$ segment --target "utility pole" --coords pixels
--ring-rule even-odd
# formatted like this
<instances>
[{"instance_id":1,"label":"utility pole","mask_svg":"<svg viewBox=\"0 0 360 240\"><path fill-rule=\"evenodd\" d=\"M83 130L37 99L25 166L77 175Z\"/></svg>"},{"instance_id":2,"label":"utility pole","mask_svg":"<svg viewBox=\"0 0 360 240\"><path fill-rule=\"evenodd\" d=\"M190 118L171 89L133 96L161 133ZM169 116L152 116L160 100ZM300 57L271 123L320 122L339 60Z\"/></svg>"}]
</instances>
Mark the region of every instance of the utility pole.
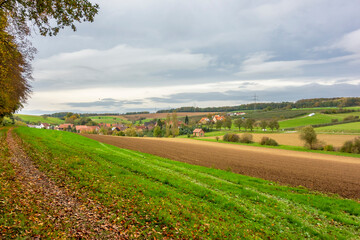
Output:
<instances>
[{"instance_id":1,"label":"utility pole","mask_svg":"<svg viewBox=\"0 0 360 240\"><path fill-rule=\"evenodd\" d=\"M254 101L254 111L256 111L256 105L258 98L258 97L255 92L253 99Z\"/></svg>"}]
</instances>

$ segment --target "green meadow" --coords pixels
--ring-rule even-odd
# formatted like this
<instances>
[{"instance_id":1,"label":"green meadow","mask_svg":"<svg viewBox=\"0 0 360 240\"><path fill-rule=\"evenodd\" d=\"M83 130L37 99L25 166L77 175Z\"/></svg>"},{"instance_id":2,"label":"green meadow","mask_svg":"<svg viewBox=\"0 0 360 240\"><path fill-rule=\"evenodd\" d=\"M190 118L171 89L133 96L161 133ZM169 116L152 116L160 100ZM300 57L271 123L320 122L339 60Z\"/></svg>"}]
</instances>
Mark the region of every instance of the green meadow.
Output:
<instances>
[{"instance_id":1,"label":"green meadow","mask_svg":"<svg viewBox=\"0 0 360 240\"><path fill-rule=\"evenodd\" d=\"M15 114L14 115L15 117L19 117L23 122L35 123L36 124L40 122L43 123L56 124L60 124L64 123L64 120L59 119L61 118L47 117L31 115Z\"/></svg>"},{"instance_id":2,"label":"green meadow","mask_svg":"<svg viewBox=\"0 0 360 240\"><path fill-rule=\"evenodd\" d=\"M343 119L342 116L334 115L329 115L316 113L314 116L309 116L307 115L303 117L281 121L279 122L280 128L280 129L289 128L294 128L302 126L313 125L318 124L331 123L332 119L338 119L339 122Z\"/></svg>"},{"instance_id":3,"label":"green meadow","mask_svg":"<svg viewBox=\"0 0 360 240\"><path fill-rule=\"evenodd\" d=\"M315 131L319 132L334 133L359 133L360 135L360 122L354 122L352 123L348 123L336 125L323 127L315 128Z\"/></svg>"},{"instance_id":4,"label":"green meadow","mask_svg":"<svg viewBox=\"0 0 360 240\"><path fill-rule=\"evenodd\" d=\"M37 166L59 185L69 190L81 193L105 206L115 214L114 221L125 226L131 226L128 231L141 231L141 238L162 238L168 235L172 238L195 239L203 238L208 239L261 239L265 238L276 239L358 239L360 230L360 207L357 201L310 191L301 187L282 186L272 182L245 176L221 170L191 165L162 158L148 154L122 149L95 141L72 133L24 128L18 128L14 131L22 138L29 156L34 160ZM20 218L18 232L25 232L28 225L35 224L26 218ZM38 228L40 236L52 230L41 224ZM6 219L14 216L0 215L0 225L7 224ZM5 180L1 179L4 188L0 188L1 193L9 191ZM11 171L10 166L0 165L2 173Z\"/></svg>"},{"instance_id":5,"label":"green meadow","mask_svg":"<svg viewBox=\"0 0 360 240\"><path fill-rule=\"evenodd\" d=\"M123 119L116 116L90 116L89 118L93 121L97 123L103 123L114 124L125 123L129 123L129 121Z\"/></svg>"}]
</instances>

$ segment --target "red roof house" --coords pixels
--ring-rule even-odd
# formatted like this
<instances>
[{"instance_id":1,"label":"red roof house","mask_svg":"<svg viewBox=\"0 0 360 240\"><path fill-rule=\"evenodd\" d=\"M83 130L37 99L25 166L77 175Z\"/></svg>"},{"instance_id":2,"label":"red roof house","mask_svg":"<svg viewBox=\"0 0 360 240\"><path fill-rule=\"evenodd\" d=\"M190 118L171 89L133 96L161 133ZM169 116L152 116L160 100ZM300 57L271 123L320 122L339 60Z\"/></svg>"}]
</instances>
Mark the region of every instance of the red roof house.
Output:
<instances>
[{"instance_id":1,"label":"red roof house","mask_svg":"<svg viewBox=\"0 0 360 240\"><path fill-rule=\"evenodd\" d=\"M203 130L198 128L199 129L195 129L193 132L193 136L200 137L204 137L204 133L205 133Z\"/></svg>"}]
</instances>

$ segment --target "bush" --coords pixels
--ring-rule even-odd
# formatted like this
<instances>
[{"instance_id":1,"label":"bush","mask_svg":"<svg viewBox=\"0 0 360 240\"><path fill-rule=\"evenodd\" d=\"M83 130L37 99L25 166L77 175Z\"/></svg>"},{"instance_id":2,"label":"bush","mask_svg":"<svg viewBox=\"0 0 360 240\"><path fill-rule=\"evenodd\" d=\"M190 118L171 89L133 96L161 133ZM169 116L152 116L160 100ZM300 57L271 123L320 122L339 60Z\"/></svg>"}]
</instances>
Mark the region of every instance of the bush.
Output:
<instances>
[{"instance_id":1,"label":"bush","mask_svg":"<svg viewBox=\"0 0 360 240\"><path fill-rule=\"evenodd\" d=\"M324 150L325 142L321 141L317 141L314 143L313 144L311 149L316 150Z\"/></svg>"},{"instance_id":2,"label":"bush","mask_svg":"<svg viewBox=\"0 0 360 240\"><path fill-rule=\"evenodd\" d=\"M238 140L242 143L252 143L253 141L252 142L253 137L252 134L246 133L245 133L240 136L240 140Z\"/></svg>"},{"instance_id":3,"label":"bush","mask_svg":"<svg viewBox=\"0 0 360 240\"><path fill-rule=\"evenodd\" d=\"M315 131L311 125L304 127L300 129L300 136L299 134L300 139L305 141L305 146L311 149L318 149L317 146L315 146L318 140L317 141L317 136Z\"/></svg>"},{"instance_id":4,"label":"bush","mask_svg":"<svg viewBox=\"0 0 360 240\"><path fill-rule=\"evenodd\" d=\"M352 141L346 141L340 149L341 152L344 152L351 153L353 145Z\"/></svg>"},{"instance_id":5,"label":"bush","mask_svg":"<svg viewBox=\"0 0 360 240\"><path fill-rule=\"evenodd\" d=\"M351 121L355 119L356 118L352 115L350 115L346 117L342 120L345 121Z\"/></svg>"},{"instance_id":6,"label":"bush","mask_svg":"<svg viewBox=\"0 0 360 240\"><path fill-rule=\"evenodd\" d=\"M325 145L323 149L325 151L334 151L334 149L333 145Z\"/></svg>"},{"instance_id":7,"label":"bush","mask_svg":"<svg viewBox=\"0 0 360 240\"><path fill-rule=\"evenodd\" d=\"M262 137L261 141L260 142L261 145L278 146L278 144L275 140L268 137Z\"/></svg>"},{"instance_id":8,"label":"bush","mask_svg":"<svg viewBox=\"0 0 360 240\"><path fill-rule=\"evenodd\" d=\"M229 142L239 142L239 136L236 134L232 133L228 133L223 136L223 140Z\"/></svg>"},{"instance_id":9,"label":"bush","mask_svg":"<svg viewBox=\"0 0 360 240\"><path fill-rule=\"evenodd\" d=\"M346 141L342 147L340 149L341 152L345 152L350 153L360 154L360 137L356 137L353 141Z\"/></svg>"}]
</instances>

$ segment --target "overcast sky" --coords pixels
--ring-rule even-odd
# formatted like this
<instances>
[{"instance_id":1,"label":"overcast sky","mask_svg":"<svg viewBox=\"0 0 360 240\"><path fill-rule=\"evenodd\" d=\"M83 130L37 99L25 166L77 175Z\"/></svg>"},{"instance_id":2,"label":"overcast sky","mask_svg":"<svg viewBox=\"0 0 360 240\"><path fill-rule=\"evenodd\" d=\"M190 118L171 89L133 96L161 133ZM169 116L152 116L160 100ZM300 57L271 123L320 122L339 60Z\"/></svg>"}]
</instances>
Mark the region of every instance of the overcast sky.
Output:
<instances>
[{"instance_id":1,"label":"overcast sky","mask_svg":"<svg viewBox=\"0 0 360 240\"><path fill-rule=\"evenodd\" d=\"M33 64L34 72L33 95L21 113L39 114L63 111L84 112L121 112L147 110L152 111L183 106L213 106L236 105L252 102L255 92L260 102L277 101L294 101L305 98L324 97L360 96L360 1L354 0L180 0L97 0L100 10L93 23L77 23L78 31L64 30L56 37L42 37L33 33L33 41L38 53Z\"/></svg>"}]
</instances>

